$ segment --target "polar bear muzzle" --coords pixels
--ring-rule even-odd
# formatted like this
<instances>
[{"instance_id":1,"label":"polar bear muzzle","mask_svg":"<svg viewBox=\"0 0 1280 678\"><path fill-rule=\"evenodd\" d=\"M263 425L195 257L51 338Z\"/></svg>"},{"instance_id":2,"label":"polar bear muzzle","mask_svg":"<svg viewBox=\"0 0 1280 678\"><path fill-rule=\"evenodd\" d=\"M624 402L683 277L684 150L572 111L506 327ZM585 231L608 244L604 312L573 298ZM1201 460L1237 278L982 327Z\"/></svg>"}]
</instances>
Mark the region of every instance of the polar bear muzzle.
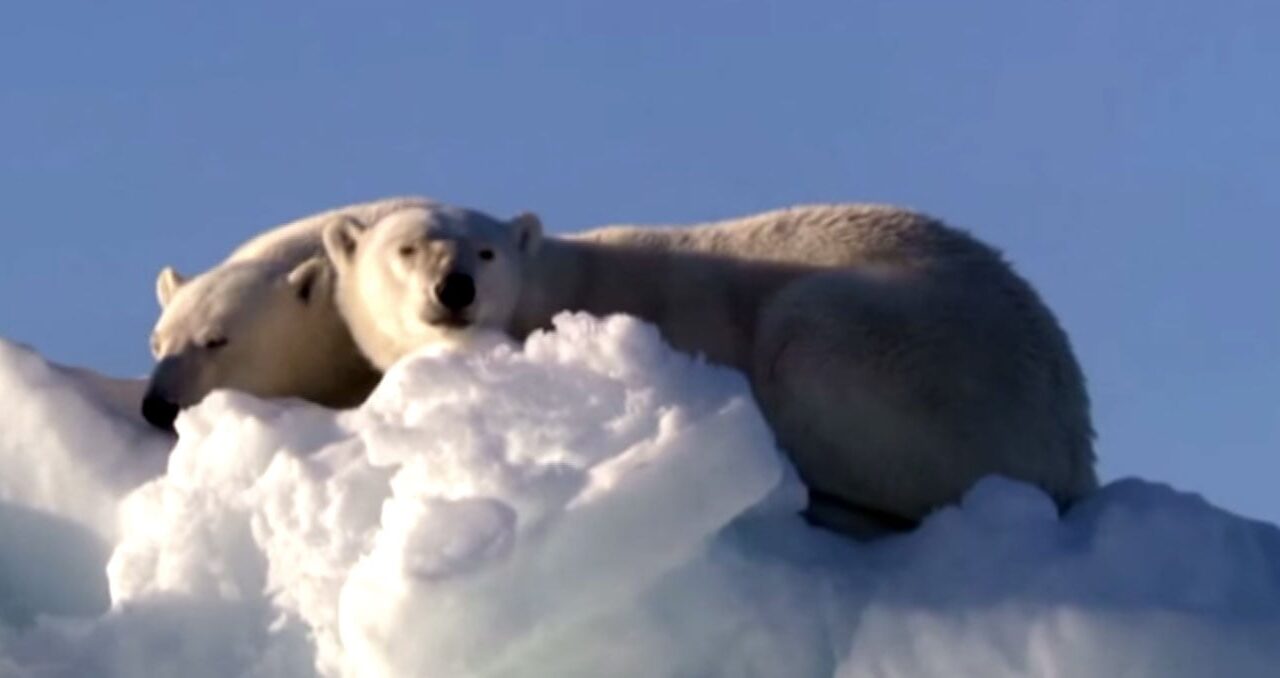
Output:
<instances>
[{"instance_id":1,"label":"polar bear muzzle","mask_svg":"<svg viewBox=\"0 0 1280 678\"><path fill-rule=\"evenodd\" d=\"M440 283L436 285L434 292L437 299L442 306L453 313L458 313L464 310L474 302L476 294L476 289L473 277L466 273L456 271L448 273Z\"/></svg>"},{"instance_id":2,"label":"polar bear muzzle","mask_svg":"<svg viewBox=\"0 0 1280 678\"><path fill-rule=\"evenodd\" d=\"M144 419L156 428L170 432L174 431L174 423L181 408L176 404L150 390L143 397L141 408L141 412Z\"/></svg>"}]
</instances>

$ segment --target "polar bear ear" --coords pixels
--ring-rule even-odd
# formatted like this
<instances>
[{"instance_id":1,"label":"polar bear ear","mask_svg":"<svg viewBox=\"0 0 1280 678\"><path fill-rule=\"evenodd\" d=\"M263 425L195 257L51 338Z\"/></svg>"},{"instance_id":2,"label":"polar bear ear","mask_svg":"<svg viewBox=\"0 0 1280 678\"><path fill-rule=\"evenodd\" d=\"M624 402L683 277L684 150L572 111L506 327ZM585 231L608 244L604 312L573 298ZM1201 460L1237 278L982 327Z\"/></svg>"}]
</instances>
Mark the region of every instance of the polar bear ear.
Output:
<instances>
[{"instance_id":1,"label":"polar bear ear","mask_svg":"<svg viewBox=\"0 0 1280 678\"><path fill-rule=\"evenodd\" d=\"M156 292L158 301L161 309L165 308L176 292L185 280L174 268L167 266L160 270L156 282Z\"/></svg>"},{"instance_id":2,"label":"polar bear ear","mask_svg":"<svg viewBox=\"0 0 1280 678\"><path fill-rule=\"evenodd\" d=\"M518 251L526 255L531 255L537 252L542 238L542 225L538 216L531 212L523 212L512 219L510 223L516 232L516 241Z\"/></svg>"},{"instance_id":3,"label":"polar bear ear","mask_svg":"<svg viewBox=\"0 0 1280 678\"><path fill-rule=\"evenodd\" d=\"M350 216L345 215L337 221L328 225L323 232L323 242L326 253L337 271L341 272L346 270L356 249L360 235L366 230L365 224Z\"/></svg>"},{"instance_id":4,"label":"polar bear ear","mask_svg":"<svg viewBox=\"0 0 1280 678\"><path fill-rule=\"evenodd\" d=\"M290 272L286 278L287 283L301 302L308 304L314 299L322 298L326 295L331 293L333 270L327 258L323 256L316 256L298 265Z\"/></svg>"}]
</instances>

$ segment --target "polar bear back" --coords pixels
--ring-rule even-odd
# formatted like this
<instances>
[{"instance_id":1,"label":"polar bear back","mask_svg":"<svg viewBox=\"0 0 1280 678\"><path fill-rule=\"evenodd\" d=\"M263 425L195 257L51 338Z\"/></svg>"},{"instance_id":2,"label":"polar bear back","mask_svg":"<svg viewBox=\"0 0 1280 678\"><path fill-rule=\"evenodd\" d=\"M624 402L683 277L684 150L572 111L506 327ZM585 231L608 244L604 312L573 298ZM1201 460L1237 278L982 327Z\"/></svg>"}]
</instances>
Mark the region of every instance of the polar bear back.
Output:
<instances>
[{"instance_id":1,"label":"polar bear back","mask_svg":"<svg viewBox=\"0 0 1280 678\"><path fill-rule=\"evenodd\" d=\"M324 253L321 236L325 227L337 221L352 219L364 224L373 224L387 215L406 208L430 204L430 200L419 197L394 197L371 202L349 205L329 210L281 225L252 238L235 249L222 263L226 264L249 260L264 261L277 261L288 267Z\"/></svg>"},{"instance_id":2,"label":"polar bear back","mask_svg":"<svg viewBox=\"0 0 1280 678\"><path fill-rule=\"evenodd\" d=\"M662 251L690 253L821 267L836 267L883 263L901 263L964 255L999 259L996 251L964 233L924 214L889 205L868 203L799 205L744 217L680 226L609 225L566 237L573 240Z\"/></svg>"}]
</instances>

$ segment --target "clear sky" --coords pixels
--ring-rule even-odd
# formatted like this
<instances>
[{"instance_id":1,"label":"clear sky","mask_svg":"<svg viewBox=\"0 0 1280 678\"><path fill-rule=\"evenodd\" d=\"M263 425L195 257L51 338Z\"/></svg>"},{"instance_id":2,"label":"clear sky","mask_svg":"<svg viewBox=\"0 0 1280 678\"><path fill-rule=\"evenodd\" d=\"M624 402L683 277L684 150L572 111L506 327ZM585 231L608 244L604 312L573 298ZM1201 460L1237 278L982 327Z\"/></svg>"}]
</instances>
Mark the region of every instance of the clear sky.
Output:
<instances>
[{"instance_id":1,"label":"clear sky","mask_svg":"<svg viewBox=\"0 0 1280 678\"><path fill-rule=\"evenodd\" d=\"M339 204L401 193L424 194L503 215L533 208L553 230L571 231L611 222L670 223L725 217L806 201L890 201L932 212L1002 248L1059 313L1090 379L1103 475L1157 478L1253 517L1280 520L1280 122L1280 4L1273 0L919 1L510 2L6 3L0 8L0 184L4 202L5 261L0 267L0 336L32 344L51 358L117 374L143 375L150 366L146 339L157 312L152 283L162 264L197 273L248 236L274 224Z\"/></svg>"}]
</instances>

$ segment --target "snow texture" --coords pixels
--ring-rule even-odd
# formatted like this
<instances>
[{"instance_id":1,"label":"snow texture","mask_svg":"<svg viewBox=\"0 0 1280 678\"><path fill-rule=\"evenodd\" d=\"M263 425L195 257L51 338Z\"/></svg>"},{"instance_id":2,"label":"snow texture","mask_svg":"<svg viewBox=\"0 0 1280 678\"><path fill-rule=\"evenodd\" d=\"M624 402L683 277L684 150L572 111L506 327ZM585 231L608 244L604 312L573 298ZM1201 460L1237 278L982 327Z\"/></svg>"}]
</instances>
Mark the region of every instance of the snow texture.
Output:
<instances>
[{"instance_id":1,"label":"snow texture","mask_svg":"<svg viewBox=\"0 0 1280 678\"><path fill-rule=\"evenodd\" d=\"M53 365L25 349L0 341L0 538L0 676L480 676L1275 676L1280 666L1280 530L1214 508L1195 496L1136 479L1112 483L1061 517L1043 492L995 477L980 482L959 506L939 511L914 533L861 545L809 527L796 514L804 492L774 444L741 375L669 350L652 327L628 318L567 315L520 347L496 339L480 351L416 355L394 367L364 407L339 413L297 401L266 401L219 391L178 419L179 440L165 459L173 440L148 430L127 406L131 384Z\"/></svg>"}]
</instances>

